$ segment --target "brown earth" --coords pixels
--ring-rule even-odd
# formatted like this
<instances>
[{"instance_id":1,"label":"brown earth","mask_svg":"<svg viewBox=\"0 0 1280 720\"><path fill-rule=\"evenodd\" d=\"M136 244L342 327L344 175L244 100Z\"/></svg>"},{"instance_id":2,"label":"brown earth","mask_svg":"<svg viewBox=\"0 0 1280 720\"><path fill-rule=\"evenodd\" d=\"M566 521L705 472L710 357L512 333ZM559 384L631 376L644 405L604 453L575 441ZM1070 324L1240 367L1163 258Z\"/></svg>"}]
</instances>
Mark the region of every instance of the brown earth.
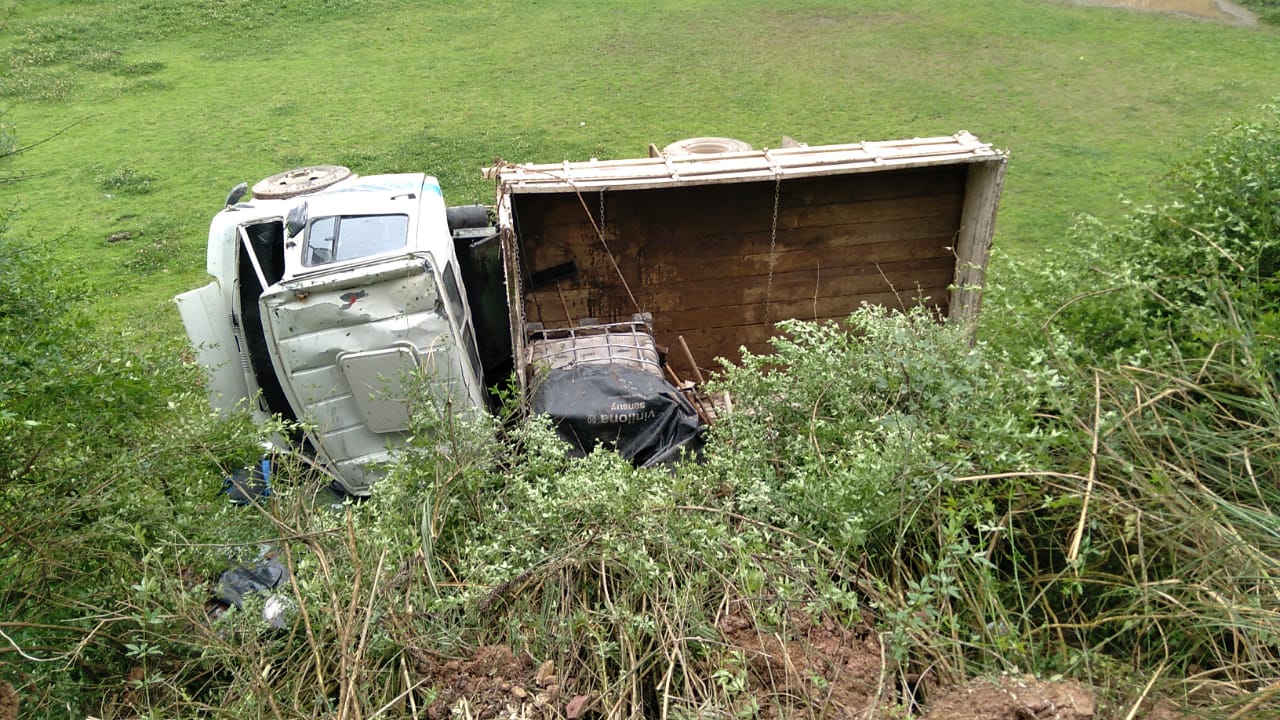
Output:
<instances>
[{"instance_id":1,"label":"brown earth","mask_svg":"<svg viewBox=\"0 0 1280 720\"><path fill-rule=\"evenodd\" d=\"M7 682L0 682L0 720L16 720L18 717L19 701L19 697L13 686Z\"/></svg>"},{"instance_id":2,"label":"brown earth","mask_svg":"<svg viewBox=\"0 0 1280 720\"><path fill-rule=\"evenodd\" d=\"M979 679L945 693L931 703L922 720L1095 720L1096 707L1092 694L1076 682L1047 682L1026 678L1001 677L998 682Z\"/></svg>"},{"instance_id":3,"label":"brown earth","mask_svg":"<svg viewBox=\"0 0 1280 720\"><path fill-rule=\"evenodd\" d=\"M728 647L742 654L749 670L747 688L749 698L758 708L758 717L767 720L795 717L799 715L837 718L860 716L870 709L885 710L896 701L896 694L886 687L885 663L879 639L868 624L847 629L830 618L811 619L794 612L782 630L765 630L757 627L740 608L721 618L718 626Z\"/></svg>"},{"instance_id":4,"label":"brown earth","mask_svg":"<svg viewBox=\"0 0 1280 720\"><path fill-rule=\"evenodd\" d=\"M745 714L767 720L801 717L844 718L920 718L924 720L1097 720L1099 716L1092 691L1074 681L1042 681L1027 677L1002 677L997 680L977 679L950 690L933 689L923 715L911 715L903 706L883 656L878 637L869 626L844 627L829 618L809 619L796 613L778 628L761 629L741 610L731 610L717 622L725 650L705 668L709 676L716 668L728 668L744 681L738 692L720 699L734 706L708 709L714 717ZM479 647L468 660L434 661L418 666L427 684L440 693L425 714L434 720L462 717L478 720L533 720L602 718L607 715L596 697L573 693L572 681L559 678L551 660L538 663L502 644ZM1185 720L1184 716L1168 707L1163 715L1152 708L1140 717Z\"/></svg>"}]
</instances>

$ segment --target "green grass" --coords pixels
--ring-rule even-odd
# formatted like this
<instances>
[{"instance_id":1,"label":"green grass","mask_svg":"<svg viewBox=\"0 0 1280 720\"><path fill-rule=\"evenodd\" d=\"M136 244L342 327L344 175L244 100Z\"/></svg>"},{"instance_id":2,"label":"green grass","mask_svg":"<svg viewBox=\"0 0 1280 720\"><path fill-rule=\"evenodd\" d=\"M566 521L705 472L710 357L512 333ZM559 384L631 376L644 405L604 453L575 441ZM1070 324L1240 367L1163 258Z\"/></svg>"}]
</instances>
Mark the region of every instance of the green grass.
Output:
<instances>
[{"instance_id":1,"label":"green grass","mask_svg":"<svg viewBox=\"0 0 1280 720\"><path fill-rule=\"evenodd\" d=\"M602 7L595 3L420 3L368 0L276 4L104 1L19 3L0 36L0 99L25 142L66 131L18 159L12 172L37 175L17 188L17 232L55 246L100 288L98 311L106 328L141 325L158 333L177 332L168 298L203 278L204 228L228 187L301 164L339 162L363 173L419 169L439 175L451 203L492 201L492 189L478 174L491 160L542 161L639 155L647 144L706 134L734 135L759 146L777 145L783 133L814 144L949 133L966 129L1013 153L996 242L1014 256L1060 245L1074 215L1118 216L1121 196L1148 201L1163 169L1206 131L1267 101L1280 89L1280 46L1275 29L1245 29L1139 13L1034 1L846 3L680 2ZM104 190L103 177L124 172L146 180L147 192ZM137 242L106 242L122 231L165 249L139 264Z\"/></svg>"}]
</instances>

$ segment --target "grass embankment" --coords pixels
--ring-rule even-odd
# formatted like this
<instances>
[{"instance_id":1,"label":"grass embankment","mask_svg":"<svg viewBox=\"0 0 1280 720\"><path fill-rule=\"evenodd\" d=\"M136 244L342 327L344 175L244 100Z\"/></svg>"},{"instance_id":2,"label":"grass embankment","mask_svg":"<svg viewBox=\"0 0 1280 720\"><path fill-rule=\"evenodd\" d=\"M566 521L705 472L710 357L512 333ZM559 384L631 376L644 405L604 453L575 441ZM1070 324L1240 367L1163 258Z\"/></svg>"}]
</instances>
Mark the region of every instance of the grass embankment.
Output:
<instances>
[{"instance_id":1,"label":"grass embankment","mask_svg":"<svg viewBox=\"0 0 1280 720\"><path fill-rule=\"evenodd\" d=\"M1274 90L1275 33L1043 3L806 5L785 11L735 3L612 9L473 4L426 8L370 0L321 3L108 3L20 5L5 32L13 67L2 81L24 138L85 120L7 167L22 175L22 210L0 250L0 437L0 608L0 672L33 716L412 717L469 706L447 676L475 646L504 644L552 667L560 696L542 709L561 714L576 697L603 716L825 716L849 709L851 673L866 707L897 718L969 674L1059 673L1103 688L1103 718L1140 717L1159 697L1231 718L1273 718L1280 670L1276 367L1280 115L1252 110ZM256 458L258 433L243 419L212 421L180 345L167 296L202 281L203 225L231 184L305 162L340 161L362 172L427 169L440 175L454 203L487 199L474 168L491 160L630 155L648 142L715 132L769 145L783 132L813 142L949 133L963 127L1014 151L999 239L1013 258L987 302L986 331L1000 343L973 347L925 317L856 316L860 336L795 324L774 359L725 376L743 411L716 427L706 462L670 474L632 470L608 452L571 462L542 425L458 427L422 412L415 445L369 503L330 513L314 501L323 479L286 466L264 511L228 507L215 491L221 475ZM211 625L204 617L211 579L231 562L251 559L269 542L291 567L285 632L270 631L251 607ZM1157 193L1150 182L1228 115L1256 114L1264 120L1211 140L1206 160ZM1076 210L1118 218L1118 195L1171 200L1128 221L1066 228ZM816 652L821 635L878 649L858 674ZM500 700L540 713L533 700L499 686Z\"/></svg>"},{"instance_id":2,"label":"grass embankment","mask_svg":"<svg viewBox=\"0 0 1280 720\"><path fill-rule=\"evenodd\" d=\"M646 144L710 133L739 137L760 146L777 145L783 133L813 143L949 134L964 128L1014 153L998 235L998 244L1013 254L1062 245L1064 229L1077 212L1116 217L1121 194L1143 202L1167 163L1226 116L1241 115L1275 92L1280 46L1273 29L1247 30L1161 16L1042 2L796 4L705 2L599 8L596 4L410 3L387 0L349 0L323 3L112 3L18 3L0 38L8 64L0 90L23 140L34 141L67 128L56 140L32 149L12 166L26 176L16 230L53 245L60 257L79 263L98 292L97 311L108 328L147 325L162 333L177 332L168 297L201 281L206 221L231 185L301 164L338 162L362 172L423 169L439 175L452 203L492 201L492 190L477 173L496 156L519 162L641 155Z\"/></svg>"}]
</instances>

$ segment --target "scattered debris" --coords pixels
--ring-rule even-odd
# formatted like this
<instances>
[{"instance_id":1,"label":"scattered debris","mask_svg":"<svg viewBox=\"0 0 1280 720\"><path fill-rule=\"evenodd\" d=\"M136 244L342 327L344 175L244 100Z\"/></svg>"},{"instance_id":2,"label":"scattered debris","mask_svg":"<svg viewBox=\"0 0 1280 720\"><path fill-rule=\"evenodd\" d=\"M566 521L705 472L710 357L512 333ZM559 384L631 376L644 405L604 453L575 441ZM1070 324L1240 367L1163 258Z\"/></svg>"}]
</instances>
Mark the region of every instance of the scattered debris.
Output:
<instances>
[{"instance_id":1,"label":"scattered debris","mask_svg":"<svg viewBox=\"0 0 1280 720\"><path fill-rule=\"evenodd\" d=\"M257 560L250 564L232 568L221 575L215 587L215 598L207 609L212 618L218 617L231 607L242 609L246 598L251 595L272 592L289 579L289 570L278 558L274 549L265 545ZM263 618L271 628L282 629L286 627L286 616L290 604L288 600L272 593L266 598L263 608Z\"/></svg>"},{"instance_id":2,"label":"scattered debris","mask_svg":"<svg viewBox=\"0 0 1280 720\"><path fill-rule=\"evenodd\" d=\"M272 461L270 457L264 457L254 465L242 469L225 478L222 491L234 505L241 506L249 505L260 498L271 496Z\"/></svg>"}]
</instances>

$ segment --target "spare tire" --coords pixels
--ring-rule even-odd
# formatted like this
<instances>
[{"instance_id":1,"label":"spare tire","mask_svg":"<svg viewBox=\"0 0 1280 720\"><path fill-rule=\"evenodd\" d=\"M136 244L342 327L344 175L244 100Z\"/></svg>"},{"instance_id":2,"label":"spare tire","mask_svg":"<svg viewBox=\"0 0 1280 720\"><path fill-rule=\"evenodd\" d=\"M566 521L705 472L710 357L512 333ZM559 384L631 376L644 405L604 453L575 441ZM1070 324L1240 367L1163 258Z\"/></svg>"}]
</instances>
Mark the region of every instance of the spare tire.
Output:
<instances>
[{"instance_id":1,"label":"spare tire","mask_svg":"<svg viewBox=\"0 0 1280 720\"><path fill-rule=\"evenodd\" d=\"M481 228L490 226L487 206L476 204L478 205L452 206L446 208L446 216L450 231L462 229Z\"/></svg>"},{"instance_id":2,"label":"spare tire","mask_svg":"<svg viewBox=\"0 0 1280 720\"><path fill-rule=\"evenodd\" d=\"M753 148L750 144L737 139L722 137L695 137L674 142L664 147L663 154L670 155L696 155L748 151Z\"/></svg>"},{"instance_id":3,"label":"spare tire","mask_svg":"<svg viewBox=\"0 0 1280 720\"><path fill-rule=\"evenodd\" d=\"M259 181L252 188L253 197L259 199L285 199L322 189L337 183L351 176L351 170L344 166L328 165L318 165L299 168L276 174Z\"/></svg>"}]
</instances>

